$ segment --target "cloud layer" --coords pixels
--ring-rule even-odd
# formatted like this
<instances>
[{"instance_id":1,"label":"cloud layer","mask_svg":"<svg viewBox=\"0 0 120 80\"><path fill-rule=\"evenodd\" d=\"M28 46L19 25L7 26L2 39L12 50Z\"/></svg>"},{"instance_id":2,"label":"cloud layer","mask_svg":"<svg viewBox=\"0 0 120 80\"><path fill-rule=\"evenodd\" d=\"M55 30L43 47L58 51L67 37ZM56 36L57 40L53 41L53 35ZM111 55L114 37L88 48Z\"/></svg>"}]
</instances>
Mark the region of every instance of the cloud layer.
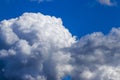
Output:
<instances>
[{"instance_id":1,"label":"cloud layer","mask_svg":"<svg viewBox=\"0 0 120 80\"><path fill-rule=\"evenodd\" d=\"M120 75L119 77L120 71L120 28L114 28L106 35L100 32L97 32L84 36L78 40L77 41L73 35L62 25L62 22L60 18L52 17L48 15L44 15L40 13L24 13L23 15L17 18L12 19L8 20L4 20L0 22L0 79L9 80L60 80L67 75L71 76L72 80L120 80Z\"/></svg>"}]
</instances>

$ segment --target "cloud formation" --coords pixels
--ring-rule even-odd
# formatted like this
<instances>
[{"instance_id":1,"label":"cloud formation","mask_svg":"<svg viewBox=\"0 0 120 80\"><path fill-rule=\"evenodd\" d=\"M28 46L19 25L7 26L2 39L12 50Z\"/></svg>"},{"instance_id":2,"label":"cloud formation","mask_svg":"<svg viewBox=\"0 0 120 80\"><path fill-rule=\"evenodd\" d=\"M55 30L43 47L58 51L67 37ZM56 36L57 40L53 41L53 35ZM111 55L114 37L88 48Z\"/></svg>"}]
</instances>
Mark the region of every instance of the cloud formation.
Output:
<instances>
[{"instance_id":1,"label":"cloud formation","mask_svg":"<svg viewBox=\"0 0 120 80\"><path fill-rule=\"evenodd\" d=\"M111 6L115 6L116 4L115 0L114 2L111 0L98 0L99 3L103 5Z\"/></svg>"},{"instance_id":2,"label":"cloud formation","mask_svg":"<svg viewBox=\"0 0 120 80\"><path fill-rule=\"evenodd\" d=\"M74 66L73 73L72 71L73 80L120 80L120 75L119 77L120 71L120 28L113 28L110 32L109 34L105 35L104 34L100 32L96 32L85 36L81 38L78 42L71 46L73 47L68 49L70 50L67 51L71 52L71 55L74 61L72 65Z\"/></svg>"},{"instance_id":3,"label":"cloud formation","mask_svg":"<svg viewBox=\"0 0 120 80\"><path fill-rule=\"evenodd\" d=\"M77 41L73 35L62 25L62 22L60 18L57 18L53 16L52 17L48 15L44 15L40 13L24 13L23 15L17 18L12 19L8 20L4 20L0 22L0 79L9 80L59 80L63 79L66 75L70 76L72 80L120 80L120 75L119 77L120 71L120 28L112 28L112 30L106 35L105 35L101 32L95 32L91 34L84 36L78 40Z\"/></svg>"},{"instance_id":4,"label":"cloud formation","mask_svg":"<svg viewBox=\"0 0 120 80\"><path fill-rule=\"evenodd\" d=\"M60 78L66 74L71 72L73 66L69 65L70 58L70 54L68 53L62 52L61 48L68 47L75 42L75 40L72 36L67 29L65 29L60 18L55 18L54 16L52 17L47 15L45 16L39 13L24 13L23 15L17 18L8 20L5 20L0 23L0 69L0 78L2 78L8 80L49 80L47 79L54 80L60 80Z\"/></svg>"}]
</instances>

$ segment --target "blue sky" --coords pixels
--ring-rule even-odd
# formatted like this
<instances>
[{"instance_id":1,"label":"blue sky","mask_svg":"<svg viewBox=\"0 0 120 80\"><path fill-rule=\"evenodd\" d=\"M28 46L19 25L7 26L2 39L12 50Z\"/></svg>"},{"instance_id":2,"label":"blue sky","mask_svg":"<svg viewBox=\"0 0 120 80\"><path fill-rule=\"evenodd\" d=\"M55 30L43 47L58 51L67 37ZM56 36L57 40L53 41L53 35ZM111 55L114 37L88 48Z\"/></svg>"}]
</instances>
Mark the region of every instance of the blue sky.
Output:
<instances>
[{"instance_id":1,"label":"blue sky","mask_svg":"<svg viewBox=\"0 0 120 80\"><path fill-rule=\"evenodd\" d=\"M120 8L119 3L120 1L118 0L115 1L115 0L112 1L108 0L109 1L112 3L115 3L115 5L108 5L107 2L105 3L100 3L100 1L94 0L62 0L40 1L42 2L35 0L0 0L0 20L13 18L21 15L25 12L40 12L44 14L50 15L62 18L64 26L69 29L72 34L77 36L80 37L89 33L96 32L100 31L104 33L108 33L111 28L114 27L119 27L120 25ZM107 1L105 0L101 0L102 1Z\"/></svg>"},{"instance_id":2,"label":"blue sky","mask_svg":"<svg viewBox=\"0 0 120 80\"><path fill-rule=\"evenodd\" d=\"M89 34L95 32L102 32L105 34L106 34L110 31L112 27L120 27L120 0L0 0L0 21L5 20L3 19L8 19L17 17L22 15L23 13L28 12L39 12L46 15L50 15L52 16L59 17L62 19L63 23L64 26L74 35L78 37L78 38L83 36L87 34ZM71 78L68 74L63 80L71 80Z\"/></svg>"}]
</instances>

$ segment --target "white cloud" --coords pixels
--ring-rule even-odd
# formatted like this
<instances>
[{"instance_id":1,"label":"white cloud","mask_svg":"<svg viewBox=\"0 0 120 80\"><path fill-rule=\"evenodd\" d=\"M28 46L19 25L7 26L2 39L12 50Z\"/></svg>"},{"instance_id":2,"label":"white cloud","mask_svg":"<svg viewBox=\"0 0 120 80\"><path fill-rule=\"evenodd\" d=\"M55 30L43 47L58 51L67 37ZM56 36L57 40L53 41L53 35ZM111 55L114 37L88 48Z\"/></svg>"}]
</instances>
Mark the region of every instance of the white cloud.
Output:
<instances>
[{"instance_id":1,"label":"white cloud","mask_svg":"<svg viewBox=\"0 0 120 80\"><path fill-rule=\"evenodd\" d=\"M72 73L73 77L74 75L73 80L120 80L120 75L119 77L120 71L120 63L119 65L120 59L120 28L113 28L110 32L109 34L105 35L100 32L98 32L91 34L87 35L83 37L76 43L71 48L67 49L70 50L67 52L71 52L71 55L74 60L75 61L71 64L75 67L74 68Z\"/></svg>"},{"instance_id":2,"label":"white cloud","mask_svg":"<svg viewBox=\"0 0 120 80\"><path fill-rule=\"evenodd\" d=\"M34 1L39 3L44 2L51 2L53 0L31 0L29 1Z\"/></svg>"},{"instance_id":3,"label":"white cloud","mask_svg":"<svg viewBox=\"0 0 120 80\"><path fill-rule=\"evenodd\" d=\"M106 35L100 32L95 32L91 34L84 36L79 40L75 40L75 39L71 34L62 24L62 22L60 18L55 18L54 16L52 17L48 15L44 15L40 13L24 13L23 15L17 18L8 20L3 20L0 24L0 79L3 80L62 80L60 79L69 74L72 78L72 80L120 80L120 75L119 77L120 71L120 28L112 28L112 30Z\"/></svg>"},{"instance_id":4,"label":"white cloud","mask_svg":"<svg viewBox=\"0 0 120 80\"><path fill-rule=\"evenodd\" d=\"M72 68L72 67L69 63L69 62L71 58L69 53L66 53L62 51L62 48L67 47L69 47L73 42L74 44L75 40L72 36L67 29L65 29L60 18L57 18L46 15L46 16L42 14L38 13L24 13L23 15L18 18L15 19L5 20L0 23L0 63L3 63L3 65L0 65L0 73L2 76L0 75L0 78L6 79L9 80L9 79L16 80L41 80L51 79L52 80L60 80L60 78L66 74L71 72Z\"/></svg>"},{"instance_id":5,"label":"white cloud","mask_svg":"<svg viewBox=\"0 0 120 80\"><path fill-rule=\"evenodd\" d=\"M114 2L111 0L98 0L99 3L103 5L111 6L115 6L116 4L115 0Z\"/></svg>"}]
</instances>

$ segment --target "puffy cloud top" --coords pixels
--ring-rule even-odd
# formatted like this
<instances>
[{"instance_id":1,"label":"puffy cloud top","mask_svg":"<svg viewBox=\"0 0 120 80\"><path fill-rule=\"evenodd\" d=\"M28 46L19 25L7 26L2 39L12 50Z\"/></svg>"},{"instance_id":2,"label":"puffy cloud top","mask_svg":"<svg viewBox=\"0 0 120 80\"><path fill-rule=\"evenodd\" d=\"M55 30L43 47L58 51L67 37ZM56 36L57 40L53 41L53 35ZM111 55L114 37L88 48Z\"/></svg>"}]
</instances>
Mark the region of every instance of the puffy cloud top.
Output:
<instances>
[{"instance_id":1,"label":"puffy cloud top","mask_svg":"<svg viewBox=\"0 0 120 80\"><path fill-rule=\"evenodd\" d=\"M0 23L0 59L1 63L5 63L0 68L2 76L1 77L12 80L14 79L33 80L44 80L48 78L51 78L51 80L56 80L62 78L60 77L64 75L64 72L68 72L72 69L70 65L67 65L69 61L70 57L70 55L61 51L62 48L71 46L71 44L75 42L75 38L73 37L72 36L67 29L65 29L60 18L57 18L46 15L47 16L40 14L42 13L24 13L23 15L17 18L8 20L5 20ZM64 68L64 69L61 68L65 67Z\"/></svg>"},{"instance_id":2,"label":"puffy cloud top","mask_svg":"<svg viewBox=\"0 0 120 80\"><path fill-rule=\"evenodd\" d=\"M120 28L112 28L112 30L106 35L105 35L101 32L95 32L91 34L84 36L78 40L75 39L72 35L62 24L61 18L57 18L46 15L44 15L40 13L24 13L23 15L17 18L8 20L4 20L0 22L0 79L3 80L60 80L66 76L68 75L70 76L72 80L120 80L120 75L119 77L120 71Z\"/></svg>"}]
</instances>

